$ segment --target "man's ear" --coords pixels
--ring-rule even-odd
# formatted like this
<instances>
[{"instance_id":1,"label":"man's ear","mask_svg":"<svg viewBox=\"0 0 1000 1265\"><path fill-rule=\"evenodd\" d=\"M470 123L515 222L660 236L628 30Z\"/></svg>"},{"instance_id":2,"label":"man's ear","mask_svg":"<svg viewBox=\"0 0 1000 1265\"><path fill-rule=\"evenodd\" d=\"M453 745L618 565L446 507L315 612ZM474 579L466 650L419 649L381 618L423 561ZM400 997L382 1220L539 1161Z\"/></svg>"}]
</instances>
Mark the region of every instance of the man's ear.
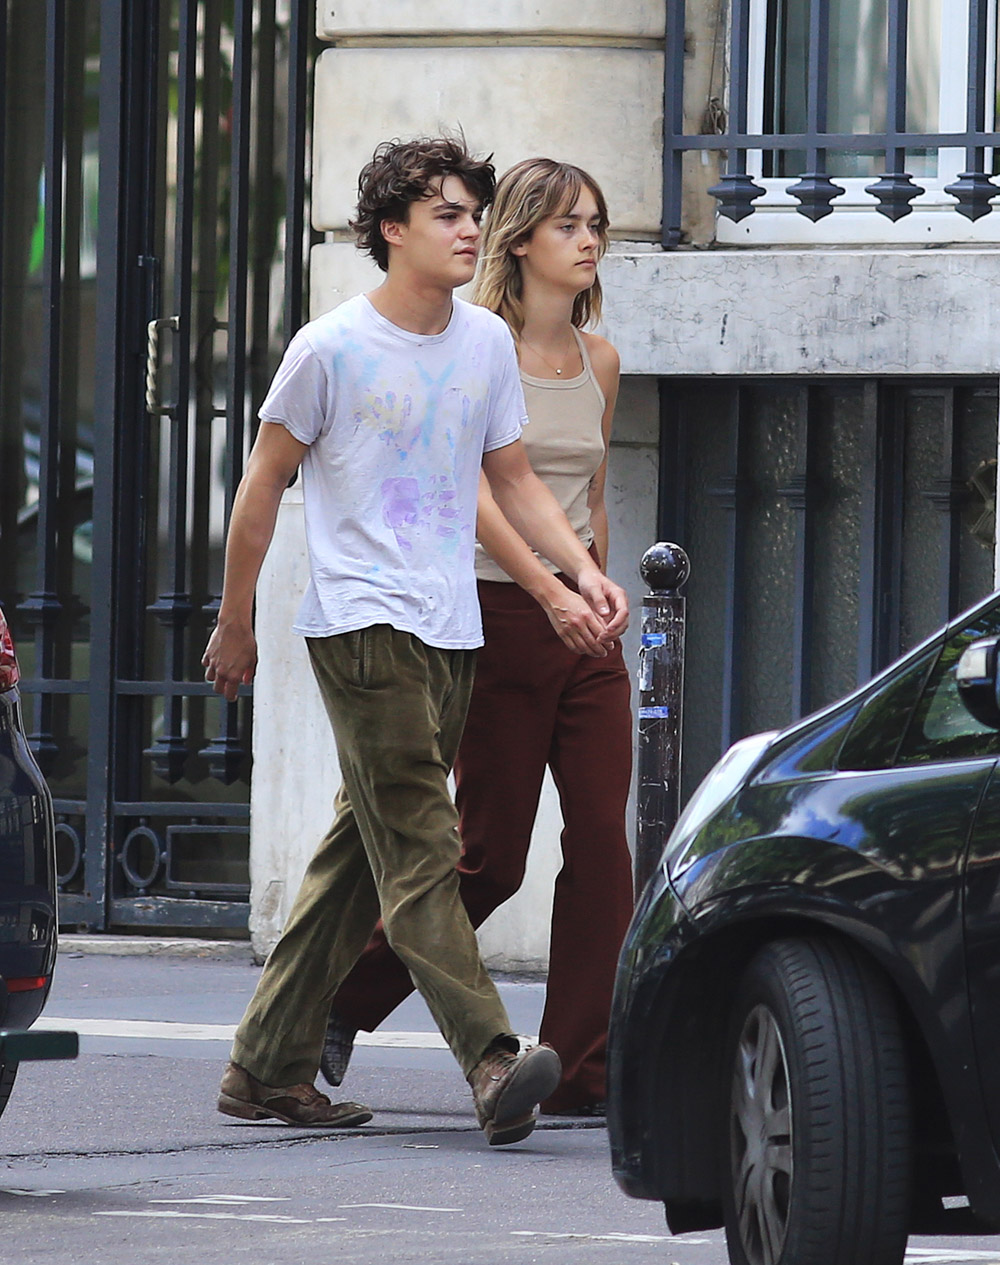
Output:
<instances>
[{"instance_id":1,"label":"man's ear","mask_svg":"<svg viewBox=\"0 0 1000 1265\"><path fill-rule=\"evenodd\" d=\"M389 219L383 219L380 223L380 230L384 239L388 245L400 245L403 236L402 232L403 226L400 221Z\"/></svg>"}]
</instances>

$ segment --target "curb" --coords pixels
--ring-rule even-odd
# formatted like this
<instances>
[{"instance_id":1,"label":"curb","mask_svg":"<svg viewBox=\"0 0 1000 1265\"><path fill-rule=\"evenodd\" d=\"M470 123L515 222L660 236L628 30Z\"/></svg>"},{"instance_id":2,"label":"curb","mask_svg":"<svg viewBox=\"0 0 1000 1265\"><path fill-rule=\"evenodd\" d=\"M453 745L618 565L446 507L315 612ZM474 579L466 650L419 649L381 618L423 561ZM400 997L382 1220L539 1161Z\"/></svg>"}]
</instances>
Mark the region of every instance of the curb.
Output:
<instances>
[{"instance_id":1,"label":"curb","mask_svg":"<svg viewBox=\"0 0 1000 1265\"><path fill-rule=\"evenodd\" d=\"M157 937L64 933L59 935L59 954L67 954L119 956L168 956L188 958L237 960L251 963L255 960L250 940L223 940L217 941L184 937Z\"/></svg>"},{"instance_id":2,"label":"curb","mask_svg":"<svg viewBox=\"0 0 1000 1265\"><path fill-rule=\"evenodd\" d=\"M157 937L77 933L63 932L58 937L59 952L63 954L98 955L125 957L171 956L184 958L236 960L262 965L249 940L209 940L190 937ZM484 963L494 979L514 983L546 983L546 971L536 964L492 957Z\"/></svg>"}]
</instances>

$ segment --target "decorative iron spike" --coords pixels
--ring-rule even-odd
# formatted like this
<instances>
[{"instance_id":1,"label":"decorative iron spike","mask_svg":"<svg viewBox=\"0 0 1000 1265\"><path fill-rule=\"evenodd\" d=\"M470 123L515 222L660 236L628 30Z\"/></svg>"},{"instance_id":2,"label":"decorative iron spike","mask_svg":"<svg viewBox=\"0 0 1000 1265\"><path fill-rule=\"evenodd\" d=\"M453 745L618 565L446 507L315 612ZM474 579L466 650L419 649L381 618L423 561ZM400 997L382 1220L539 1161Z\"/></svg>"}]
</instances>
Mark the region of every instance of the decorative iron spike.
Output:
<instances>
[{"instance_id":1,"label":"decorative iron spike","mask_svg":"<svg viewBox=\"0 0 1000 1265\"><path fill-rule=\"evenodd\" d=\"M766 193L765 189L755 183L751 176L745 173L735 173L722 176L719 184L708 189L708 193L719 202L719 214L737 222L742 220L754 212L753 201Z\"/></svg>"},{"instance_id":2,"label":"decorative iron spike","mask_svg":"<svg viewBox=\"0 0 1000 1265\"><path fill-rule=\"evenodd\" d=\"M208 742L197 754L207 763L212 777L228 786L239 780L247 753L238 738L219 735Z\"/></svg>"},{"instance_id":3,"label":"decorative iron spike","mask_svg":"<svg viewBox=\"0 0 1000 1265\"><path fill-rule=\"evenodd\" d=\"M885 173L876 182L865 187L865 191L875 196L880 204L877 208L878 212L895 222L912 212L911 201L926 190L922 187L914 184L909 173Z\"/></svg>"},{"instance_id":4,"label":"decorative iron spike","mask_svg":"<svg viewBox=\"0 0 1000 1265\"><path fill-rule=\"evenodd\" d=\"M956 198L958 202L956 211L972 221L978 220L992 211L991 200L1000 194L1000 189L984 172L964 172L959 175L956 181L945 187L945 192Z\"/></svg>"},{"instance_id":5,"label":"decorative iron spike","mask_svg":"<svg viewBox=\"0 0 1000 1265\"><path fill-rule=\"evenodd\" d=\"M797 199L801 203L796 212L815 222L832 213L834 208L830 204L834 198L846 193L844 187L837 185L823 172L802 173L797 183L787 187L786 192Z\"/></svg>"},{"instance_id":6,"label":"decorative iron spike","mask_svg":"<svg viewBox=\"0 0 1000 1265\"><path fill-rule=\"evenodd\" d=\"M165 734L145 749L144 754L150 757L154 773L169 784L174 784L182 779L189 754L189 750L186 740L180 735Z\"/></svg>"}]
</instances>

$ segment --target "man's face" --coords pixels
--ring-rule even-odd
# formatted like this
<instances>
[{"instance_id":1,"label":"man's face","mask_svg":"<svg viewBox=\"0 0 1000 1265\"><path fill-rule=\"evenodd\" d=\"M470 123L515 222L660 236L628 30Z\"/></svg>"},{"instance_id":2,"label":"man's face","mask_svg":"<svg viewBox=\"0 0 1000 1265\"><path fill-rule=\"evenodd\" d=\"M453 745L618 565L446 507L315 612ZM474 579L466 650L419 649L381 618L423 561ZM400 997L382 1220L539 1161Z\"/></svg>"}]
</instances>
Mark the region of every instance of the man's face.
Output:
<instances>
[{"instance_id":1,"label":"man's face","mask_svg":"<svg viewBox=\"0 0 1000 1265\"><path fill-rule=\"evenodd\" d=\"M411 204L407 222L383 221L383 232L389 245L390 270L395 260L425 280L453 289L470 281L475 271L480 237L481 208L477 199L458 176L445 176L425 198Z\"/></svg>"}]
</instances>

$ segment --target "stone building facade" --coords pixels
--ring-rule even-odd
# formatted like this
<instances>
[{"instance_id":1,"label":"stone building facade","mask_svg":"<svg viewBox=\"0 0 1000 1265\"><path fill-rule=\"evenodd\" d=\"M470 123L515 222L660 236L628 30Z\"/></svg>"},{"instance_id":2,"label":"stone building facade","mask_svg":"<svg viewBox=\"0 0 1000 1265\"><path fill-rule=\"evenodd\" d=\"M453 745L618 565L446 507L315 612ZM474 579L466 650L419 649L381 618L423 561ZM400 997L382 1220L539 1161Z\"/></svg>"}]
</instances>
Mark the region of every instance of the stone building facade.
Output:
<instances>
[{"instance_id":1,"label":"stone building facade","mask_svg":"<svg viewBox=\"0 0 1000 1265\"><path fill-rule=\"evenodd\" d=\"M712 193L734 155L706 146L683 153L684 193L678 243L663 249L664 82L683 60L683 132L694 135L725 131L727 115L765 133L779 110L796 111L796 77L808 81L786 6L734 0L750 26L742 105L732 97L732 7L712 0L687 0L682 60L668 38L670 5L661 0L498 0L487 6L448 0L319 0L312 136L313 224L322 235L310 258L312 313L317 314L376 281L375 271L354 250L348 229L358 171L380 139L461 128L474 150L493 153L499 170L532 153L564 158L590 169L607 193L615 240L601 271L607 294L604 330L621 351L624 379L610 458L611 571L639 606L638 558L656 537L678 538L691 552L686 781L688 790L732 738L789 721L850 689L992 584L1000 302L1000 216L964 219L943 187L962 163L954 147L917 154L922 193L906 216L888 220L865 188L880 172L870 155L838 155L829 170L845 191L830 215L808 221L786 190L796 160L748 154L766 196L743 220L721 219ZM336 758L300 645L288 643L296 580L305 576L300 494L287 492L257 603L263 659L255 695L255 771L252 790L251 932L262 952L277 934L336 787ZM543 964L552 884L558 865L558 807L547 785L524 890L481 930L484 952L493 964ZM924 110L923 132L958 131L968 31L932 3L914 20L911 97ZM830 73L846 101L840 44L861 50L852 116L838 130L875 134L888 71L877 22L885 20L886 1L846 0L831 6ZM307 743L329 775L324 791L284 775L288 756ZM986 62L991 86L997 80L995 47ZM635 662L635 629L625 646Z\"/></svg>"}]
</instances>

